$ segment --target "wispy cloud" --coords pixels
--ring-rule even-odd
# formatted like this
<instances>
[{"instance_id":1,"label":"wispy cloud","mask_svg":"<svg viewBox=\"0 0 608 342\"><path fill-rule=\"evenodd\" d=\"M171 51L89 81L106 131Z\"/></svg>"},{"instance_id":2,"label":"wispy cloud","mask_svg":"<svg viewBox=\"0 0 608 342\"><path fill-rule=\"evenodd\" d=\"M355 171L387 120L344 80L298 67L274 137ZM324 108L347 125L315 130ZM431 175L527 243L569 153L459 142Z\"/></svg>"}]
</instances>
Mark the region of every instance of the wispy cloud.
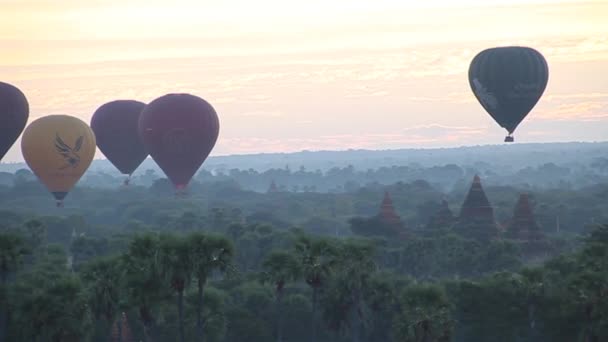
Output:
<instances>
[{"instance_id":1,"label":"wispy cloud","mask_svg":"<svg viewBox=\"0 0 608 342\"><path fill-rule=\"evenodd\" d=\"M552 121L592 124L607 120L608 86L602 75L608 74L608 3L604 1L573 1L439 0L419 1L313 0L295 3L276 0L203 2L196 0L136 0L132 1L104 0L79 1L63 0L5 0L0 18L0 75L21 88L29 98L33 117L54 113L74 114L86 121L102 103L119 98L131 98L146 102L169 92L191 92L208 100L217 110L222 122L221 148L228 152L360 147L373 148L490 142L497 141L487 130L500 131L474 97L467 80L468 65L477 52L492 45L532 45L546 56L551 70L548 91L518 131L538 122L531 137L545 137L542 125ZM576 126L583 134L590 126Z\"/></svg>"},{"instance_id":2,"label":"wispy cloud","mask_svg":"<svg viewBox=\"0 0 608 342\"><path fill-rule=\"evenodd\" d=\"M261 151L274 152L291 152L305 150L321 150L336 149L340 150L361 148L368 149L399 148L417 146L440 146L458 143L466 143L488 134L488 129L481 127L449 126L435 124L410 127L400 131L384 133L338 134L321 135L316 137L306 138L263 138L259 137L241 138L222 138L218 143L218 149L232 153L252 153Z\"/></svg>"},{"instance_id":3,"label":"wispy cloud","mask_svg":"<svg viewBox=\"0 0 608 342\"><path fill-rule=\"evenodd\" d=\"M282 112L278 111L252 111L248 112L241 113L238 115L245 117L280 117L284 115Z\"/></svg>"},{"instance_id":4,"label":"wispy cloud","mask_svg":"<svg viewBox=\"0 0 608 342\"><path fill-rule=\"evenodd\" d=\"M541 111L535 115L541 119L574 121L593 121L608 120L608 105L606 102L592 101L581 101L583 102L567 103L563 103L551 109Z\"/></svg>"}]
</instances>

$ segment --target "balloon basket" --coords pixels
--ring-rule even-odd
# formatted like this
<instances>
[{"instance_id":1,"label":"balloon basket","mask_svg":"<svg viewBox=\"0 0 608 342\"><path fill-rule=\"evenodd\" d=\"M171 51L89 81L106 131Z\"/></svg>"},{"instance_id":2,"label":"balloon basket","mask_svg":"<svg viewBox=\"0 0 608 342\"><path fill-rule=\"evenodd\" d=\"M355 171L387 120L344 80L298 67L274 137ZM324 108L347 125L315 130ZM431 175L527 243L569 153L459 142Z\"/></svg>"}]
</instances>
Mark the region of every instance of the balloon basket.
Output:
<instances>
[{"instance_id":1,"label":"balloon basket","mask_svg":"<svg viewBox=\"0 0 608 342\"><path fill-rule=\"evenodd\" d=\"M186 198L188 197L188 193L182 190L178 190L177 192L176 190L175 197L178 198Z\"/></svg>"},{"instance_id":2,"label":"balloon basket","mask_svg":"<svg viewBox=\"0 0 608 342\"><path fill-rule=\"evenodd\" d=\"M510 143L508 142L514 142L514 137L510 136L506 136L504 142Z\"/></svg>"},{"instance_id":3,"label":"balloon basket","mask_svg":"<svg viewBox=\"0 0 608 342\"><path fill-rule=\"evenodd\" d=\"M64 205L63 201L56 201L56 207L59 208L63 208L64 206Z\"/></svg>"},{"instance_id":4,"label":"balloon basket","mask_svg":"<svg viewBox=\"0 0 608 342\"><path fill-rule=\"evenodd\" d=\"M175 196L178 198L184 198L188 196L186 189L186 187L184 186L179 185L178 187L177 185L175 192Z\"/></svg>"}]
</instances>

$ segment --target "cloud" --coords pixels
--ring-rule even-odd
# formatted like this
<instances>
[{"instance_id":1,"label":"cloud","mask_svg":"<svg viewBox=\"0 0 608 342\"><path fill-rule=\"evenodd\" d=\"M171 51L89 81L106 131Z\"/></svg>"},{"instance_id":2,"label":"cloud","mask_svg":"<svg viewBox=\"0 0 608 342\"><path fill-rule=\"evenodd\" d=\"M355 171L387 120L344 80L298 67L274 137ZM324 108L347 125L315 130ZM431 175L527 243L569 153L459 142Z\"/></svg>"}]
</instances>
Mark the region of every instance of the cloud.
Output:
<instances>
[{"instance_id":1,"label":"cloud","mask_svg":"<svg viewBox=\"0 0 608 342\"><path fill-rule=\"evenodd\" d=\"M483 127L455 126L450 126L438 124L431 124L427 125L419 125L404 129L404 133L409 134L428 136L434 137L449 136L467 136L483 134L487 132L487 128Z\"/></svg>"},{"instance_id":2,"label":"cloud","mask_svg":"<svg viewBox=\"0 0 608 342\"><path fill-rule=\"evenodd\" d=\"M430 146L442 146L457 143L465 143L482 137L488 133L486 129L481 127L447 126L436 124L431 124L411 127L400 131L381 133L343 134L333 134L307 138L262 138L258 137L242 138L229 137L220 139L218 145L219 153L253 153L262 151L267 152L292 152L304 150L319 150L374 149L401 148L415 146L423 147Z\"/></svg>"},{"instance_id":3,"label":"cloud","mask_svg":"<svg viewBox=\"0 0 608 342\"><path fill-rule=\"evenodd\" d=\"M557 94L548 94L544 96L542 101L548 101L546 102L557 101L567 100L574 99L608 99L608 92L592 92L590 93L577 93L569 94L565 93Z\"/></svg>"},{"instance_id":4,"label":"cloud","mask_svg":"<svg viewBox=\"0 0 608 342\"><path fill-rule=\"evenodd\" d=\"M466 91L462 92L449 92L442 96L411 96L406 98L408 102L436 103L462 104L478 103L472 91Z\"/></svg>"},{"instance_id":5,"label":"cloud","mask_svg":"<svg viewBox=\"0 0 608 342\"><path fill-rule=\"evenodd\" d=\"M275 111L251 111L238 114L239 116L250 117L280 117L284 115L281 111L273 110Z\"/></svg>"},{"instance_id":6,"label":"cloud","mask_svg":"<svg viewBox=\"0 0 608 342\"><path fill-rule=\"evenodd\" d=\"M560 104L556 107L549 110L544 110L534 115L541 119L558 120L596 121L608 120L608 105L606 102L588 101L583 102L569 103Z\"/></svg>"},{"instance_id":7,"label":"cloud","mask_svg":"<svg viewBox=\"0 0 608 342\"><path fill-rule=\"evenodd\" d=\"M532 120L550 120L573 121L599 121L608 120L608 93L598 92L591 92L589 93L559 94L548 96L546 101L541 108L535 111Z\"/></svg>"}]
</instances>

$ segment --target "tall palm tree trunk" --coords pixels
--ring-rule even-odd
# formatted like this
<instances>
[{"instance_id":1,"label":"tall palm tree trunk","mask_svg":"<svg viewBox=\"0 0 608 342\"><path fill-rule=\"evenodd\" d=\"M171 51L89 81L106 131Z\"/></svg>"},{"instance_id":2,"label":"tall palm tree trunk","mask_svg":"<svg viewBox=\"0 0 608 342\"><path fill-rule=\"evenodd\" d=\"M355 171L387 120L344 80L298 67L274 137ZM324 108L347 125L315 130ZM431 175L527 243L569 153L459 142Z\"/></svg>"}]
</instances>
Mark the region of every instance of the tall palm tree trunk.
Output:
<instances>
[{"instance_id":1,"label":"tall palm tree trunk","mask_svg":"<svg viewBox=\"0 0 608 342\"><path fill-rule=\"evenodd\" d=\"M204 338L204 331L202 314L203 304L203 298L204 284L205 280L199 278L198 283L198 292L197 309L196 307L197 315L197 328L198 340L199 342L203 342Z\"/></svg>"},{"instance_id":2,"label":"tall palm tree trunk","mask_svg":"<svg viewBox=\"0 0 608 342\"><path fill-rule=\"evenodd\" d=\"M7 333L8 327L8 315L6 311L9 309L5 308L0 308L0 342L5 342L6 340Z\"/></svg>"},{"instance_id":3,"label":"tall palm tree trunk","mask_svg":"<svg viewBox=\"0 0 608 342\"><path fill-rule=\"evenodd\" d=\"M154 320L152 316L147 307L141 307L140 310L140 316L143 324L144 330L144 337L146 342L153 342L153 338L152 338L154 331Z\"/></svg>"},{"instance_id":4,"label":"tall palm tree trunk","mask_svg":"<svg viewBox=\"0 0 608 342\"><path fill-rule=\"evenodd\" d=\"M318 293L318 287L314 286L312 288L312 307L311 328L311 335L310 342L316 342L317 340L317 334L316 313L317 309Z\"/></svg>"},{"instance_id":5,"label":"tall palm tree trunk","mask_svg":"<svg viewBox=\"0 0 608 342\"><path fill-rule=\"evenodd\" d=\"M4 307L6 308L0 308L0 342L5 342L8 334L8 307ZM9 273L4 270L0 271L0 283L4 289L6 288L7 278L7 273Z\"/></svg>"},{"instance_id":6,"label":"tall palm tree trunk","mask_svg":"<svg viewBox=\"0 0 608 342\"><path fill-rule=\"evenodd\" d=\"M352 319L352 327L351 331L352 335L352 342L359 342L361 339L361 329L362 321L360 313L360 299L359 290L355 288L353 295Z\"/></svg>"},{"instance_id":7,"label":"tall palm tree trunk","mask_svg":"<svg viewBox=\"0 0 608 342\"><path fill-rule=\"evenodd\" d=\"M276 310L277 318L277 342L283 342L283 325L282 304L282 299L283 293L282 289L278 289L277 292Z\"/></svg>"},{"instance_id":8,"label":"tall palm tree trunk","mask_svg":"<svg viewBox=\"0 0 608 342\"><path fill-rule=\"evenodd\" d=\"M178 291L177 303L178 307L178 311L179 327L180 341L183 342L185 341L184 327L183 314L183 288Z\"/></svg>"},{"instance_id":9,"label":"tall palm tree trunk","mask_svg":"<svg viewBox=\"0 0 608 342\"><path fill-rule=\"evenodd\" d=\"M121 323L117 324L118 336L118 342L125 342L127 341L123 341L122 336L123 332L122 331L122 323L123 322L119 321Z\"/></svg>"}]
</instances>

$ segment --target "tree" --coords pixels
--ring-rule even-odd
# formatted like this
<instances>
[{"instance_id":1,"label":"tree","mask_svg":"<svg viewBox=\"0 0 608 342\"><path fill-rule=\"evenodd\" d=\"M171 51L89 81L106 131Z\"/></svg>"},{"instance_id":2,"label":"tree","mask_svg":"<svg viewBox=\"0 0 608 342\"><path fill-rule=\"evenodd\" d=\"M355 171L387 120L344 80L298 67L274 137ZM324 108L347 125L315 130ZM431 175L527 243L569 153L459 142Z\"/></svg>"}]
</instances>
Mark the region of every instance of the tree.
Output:
<instances>
[{"instance_id":1,"label":"tree","mask_svg":"<svg viewBox=\"0 0 608 342\"><path fill-rule=\"evenodd\" d=\"M370 285L369 281L376 270L376 265L374 261L375 249L369 241L359 240L348 240L339 245L337 256L336 272L332 279L330 291L326 294L325 313L327 319L335 328L348 327L348 334L352 342L359 342L364 337L366 321L370 316L368 306L363 296Z\"/></svg>"},{"instance_id":2,"label":"tree","mask_svg":"<svg viewBox=\"0 0 608 342\"><path fill-rule=\"evenodd\" d=\"M22 262L22 256L26 254L27 250L24 245L24 242L21 236L13 233L0 233L0 285L5 286L8 280L9 274L18 270Z\"/></svg>"},{"instance_id":3,"label":"tree","mask_svg":"<svg viewBox=\"0 0 608 342\"><path fill-rule=\"evenodd\" d=\"M172 235L163 235L160 239L160 256L159 261L162 274L166 280L170 282L170 286L177 293L177 304L179 324L179 329L180 341L183 342L185 337L184 330L184 319L183 314L184 310L183 299L185 289L189 284L191 279L194 261L190 250L188 240Z\"/></svg>"},{"instance_id":4,"label":"tree","mask_svg":"<svg viewBox=\"0 0 608 342\"><path fill-rule=\"evenodd\" d=\"M311 331L310 342L317 342L317 327L316 316L320 290L325 285L327 280L330 276L336 264L336 255L337 251L335 247L329 240L301 236L296 239L295 249L300 263L303 276L305 281L312 290L312 297L311 302L312 306L311 319Z\"/></svg>"},{"instance_id":5,"label":"tree","mask_svg":"<svg viewBox=\"0 0 608 342\"><path fill-rule=\"evenodd\" d=\"M40 252L44 250L44 246L47 240L46 233L46 226L39 220L35 219L31 219L26 221L24 225L25 230L27 233L27 246L33 253L25 259L30 259L25 262L27 263L32 263L38 257L40 257Z\"/></svg>"},{"instance_id":6,"label":"tree","mask_svg":"<svg viewBox=\"0 0 608 342\"><path fill-rule=\"evenodd\" d=\"M72 240L70 247L70 251L72 258L72 268L77 271L81 265L94 258L102 255L106 254L108 249L108 241L105 239L89 238L85 236L79 236Z\"/></svg>"},{"instance_id":7,"label":"tree","mask_svg":"<svg viewBox=\"0 0 608 342\"><path fill-rule=\"evenodd\" d=\"M130 303L138 308L140 319L144 327L144 333L147 341L151 341L155 324L155 320L153 314L153 308L165 295L165 288L163 285L161 269L159 258L160 256L158 236L151 234L146 234L134 238L129 246L128 250L123 256L123 270L125 278L125 283Z\"/></svg>"},{"instance_id":8,"label":"tree","mask_svg":"<svg viewBox=\"0 0 608 342\"><path fill-rule=\"evenodd\" d=\"M7 321L9 312L8 311L7 285L9 276L12 273L17 271L21 265L22 261L22 256L27 253L22 238L18 235L11 233L0 233L0 341L4 341L6 337L5 335L7 331L8 323Z\"/></svg>"},{"instance_id":9,"label":"tree","mask_svg":"<svg viewBox=\"0 0 608 342\"><path fill-rule=\"evenodd\" d=\"M92 330L90 312L88 308L86 295L81 281L75 275L69 274L66 266L67 260L65 252L61 247L49 245L47 249L39 254L43 257L37 263L26 272L21 273L11 289L9 303L14 310L11 321L16 329L11 329L9 340L40 340L56 342L65 341L69 342L87 340Z\"/></svg>"},{"instance_id":10,"label":"tree","mask_svg":"<svg viewBox=\"0 0 608 342\"><path fill-rule=\"evenodd\" d=\"M84 266L80 274L81 279L83 280L88 300L88 303L94 317L99 323L106 323L104 324L99 324L104 332L108 330L109 326L114 322L118 315L120 307L126 304L121 301L122 295L121 286L123 282L121 271L122 266L120 257L110 257L97 259Z\"/></svg>"},{"instance_id":11,"label":"tree","mask_svg":"<svg viewBox=\"0 0 608 342\"><path fill-rule=\"evenodd\" d=\"M401 308L395 319L393 327L393 333L396 341L403 342L448 342L452 340L453 321L450 316L450 305L446 294L440 286L429 284L417 284L406 288L401 295L399 300Z\"/></svg>"},{"instance_id":12,"label":"tree","mask_svg":"<svg viewBox=\"0 0 608 342\"><path fill-rule=\"evenodd\" d=\"M287 282L295 280L299 278L301 272L300 265L297 258L291 253L283 251L275 251L267 257L263 264L264 271L262 274L262 281L274 284L276 300L277 328L277 342L283 342L283 329L282 300L284 292L284 288Z\"/></svg>"},{"instance_id":13,"label":"tree","mask_svg":"<svg viewBox=\"0 0 608 342\"><path fill-rule=\"evenodd\" d=\"M580 267L576 273L576 277L568 277L566 283L568 288L572 291L576 291L576 301L583 314L583 323L582 340L592 342L605 340L608 336L608 225L602 225L593 230L591 234L585 240L585 246L578 256L577 263Z\"/></svg>"},{"instance_id":14,"label":"tree","mask_svg":"<svg viewBox=\"0 0 608 342\"><path fill-rule=\"evenodd\" d=\"M221 236L198 233L194 233L188 236L189 249L192 262L193 275L197 281L198 300L197 301L197 332L199 341L203 341L205 324L203 320L203 302L205 285L214 271L226 272L232 269L232 260L234 256L234 250L232 245L229 240Z\"/></svg>"}]
</instances>

